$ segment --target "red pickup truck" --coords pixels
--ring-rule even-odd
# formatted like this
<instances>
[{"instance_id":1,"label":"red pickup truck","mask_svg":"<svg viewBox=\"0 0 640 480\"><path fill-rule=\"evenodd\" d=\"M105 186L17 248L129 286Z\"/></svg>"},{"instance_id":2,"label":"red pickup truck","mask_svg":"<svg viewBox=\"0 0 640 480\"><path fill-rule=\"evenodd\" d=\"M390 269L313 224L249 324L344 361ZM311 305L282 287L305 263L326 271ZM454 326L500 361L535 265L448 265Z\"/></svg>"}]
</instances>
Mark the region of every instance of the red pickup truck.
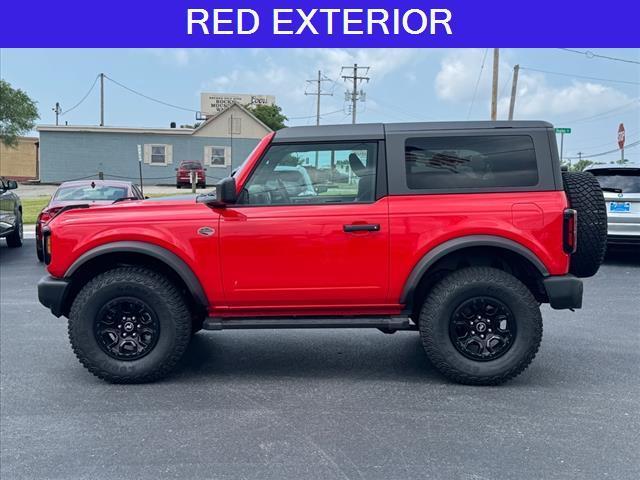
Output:
<instances>
[{"instance_id":1,"label":"red pickup truck","mask_svg":"<svg viewBox=\"0 0 640 480\"><path fill-rule=\"evenodd\" d=\"M271 328L376 328L388 334L401 330L418 330L430 361L448 378L466 384L498 384L520 374L533 360L542 338L541 302L559 310L582 307L582 277L595 275L604 256L607 217L599 183L589 174L561 172L553 127L546 122L449 122L445 123L374 124L287 128L266 136L233 175L221 181L212 192L197 197L121 202L113 206L65 210L43 229L43 248L49 274L38 283L40 301L56 315L68 317L71 346L82 364L100 378L114 382L140 382L158 379L173 369L187 347L192 334L199 330ZM297 185L291 168L339 172L342 180L316 189Z\"/></svg>"}]
</instances>

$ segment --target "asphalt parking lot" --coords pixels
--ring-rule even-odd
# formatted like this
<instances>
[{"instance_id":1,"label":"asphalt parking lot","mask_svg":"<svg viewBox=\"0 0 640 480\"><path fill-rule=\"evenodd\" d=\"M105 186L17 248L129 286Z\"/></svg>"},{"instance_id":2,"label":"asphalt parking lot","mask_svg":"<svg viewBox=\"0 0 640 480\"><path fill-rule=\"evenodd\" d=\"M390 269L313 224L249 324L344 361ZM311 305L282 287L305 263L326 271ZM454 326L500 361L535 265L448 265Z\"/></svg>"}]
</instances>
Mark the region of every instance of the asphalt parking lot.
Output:
<instances>
[{"instance_id":1,"label":"asphalt parking lot","mask_svg":"<svg viewBox=\"0 0 640 480\"><path fill-rule=\"evenodd\" d=\"M228 331L197 334L179 371L164 382L146 385L112 386L92 377L75 359L67 341L65 319L57 319L38 303L35 286L44 269L35 259L34 240L27 240L22 249L9 249L0 241L0 382L1 386L0 469L1 478L84 478L347 479L406 479L589 478L640 479L640 255L633 261L628 253L611 255L597 276L585 281L585 307L578 312L544 310L545 330L541 350L528 371L501 387L466 387L444 381L427 361L415 331L385 335L377 331L338 330L298 331Z\"/></svg>"}]
</instances>

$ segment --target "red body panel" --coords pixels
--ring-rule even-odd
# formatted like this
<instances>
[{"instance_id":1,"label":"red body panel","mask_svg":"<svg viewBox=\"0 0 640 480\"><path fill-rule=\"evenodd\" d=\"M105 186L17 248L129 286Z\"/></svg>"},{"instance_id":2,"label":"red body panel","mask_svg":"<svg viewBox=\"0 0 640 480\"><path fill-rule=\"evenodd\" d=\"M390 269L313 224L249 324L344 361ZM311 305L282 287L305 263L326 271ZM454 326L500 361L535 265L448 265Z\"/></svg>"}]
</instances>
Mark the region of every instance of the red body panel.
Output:
<instances>
[{"instance_id":1,"label":"red body panel","mask_svg":"<svg viewBox=\"0 0 640 480\"><path fill-rule=\"evenodd\" d=\"M562 275L568 272L569 256L562 251L562 214L568 203L563 191L546 192L459 194L407 196L389 196L391 265L390 272L390 298L399 298L405 281L413 268L428 251L449 240L472 235L491 235L510 239L527 248L537 256L552 275Z\"/></svg>"},{"instance_id":2,"label":"red body panel","mask_svg":"<svg viewBox=\"0 0 640 480\"><path fill-rule=\"evenodd\" d=\"M107 207L68 211L51 221L53 259L47 269L53 276L61 277L80 255L102 244L124 240L148 242L166 248L182 259L197 276L209 300L209 314L217 316L365 315L382 314L393 315L401 312L400 297L409 273L425 254L446 241L470 235L490 235L510 239L527 248L541 261L552 276L566 274L570 257L562 251L562 214L568 203L563 191L539 192L388 196L370 204L338 204L252 207L240 205L214 209L190 200L129 202ZM235 176L239 191L272 138L272 133L262 140ZM345 232L342 226L357 223L380 224L380 230L375 232ZM197 231L205 225L215 230L212 236L201 236Z\"/></svg>"}]
</instances>

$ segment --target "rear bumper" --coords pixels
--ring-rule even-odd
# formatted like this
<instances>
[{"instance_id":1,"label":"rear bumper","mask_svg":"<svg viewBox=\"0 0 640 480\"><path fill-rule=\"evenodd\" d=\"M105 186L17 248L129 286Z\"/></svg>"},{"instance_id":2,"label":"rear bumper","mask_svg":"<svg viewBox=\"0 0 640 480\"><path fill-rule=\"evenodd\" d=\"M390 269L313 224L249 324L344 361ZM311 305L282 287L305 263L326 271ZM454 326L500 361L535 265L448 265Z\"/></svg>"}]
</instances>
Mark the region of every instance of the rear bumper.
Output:
<instances>
[{"instance_id":1,"label":"rear bumper","mask_svg":"<svg viewBox=\"0 0 640 480\"><path fill-rule=\"evenodd\" d=\"M634 245L639 246L640 244L640 235L630 235L608 234L607 241L608 245L617 246L630 246Z\"/></svg>"},{"instance_id":2,"label":"rear bumper","mask_svg":"<svg viewBox=\"0 0 640 480\"><path fill-rule=\"evenodd\" d=\"M47 275L42 277L38 283L38 298L41 304L50 309L53 314L57 317L60 317L63 313L63 307L70 284L69 280L57 278Z\"/></svg>"},{"instance_id":3,"label":"rear bumper","mask_svg":"<svg viewBox=\"0 0 640 480\"><path fill-rule=\"evenodd\" d=\"M551 307L555 309L577 309L582 307L583 287L582 281L578 278L572 275L565 275L563 276L553 276L545 278L543 282L549 301Z\"/></svg>"}]
</instances>

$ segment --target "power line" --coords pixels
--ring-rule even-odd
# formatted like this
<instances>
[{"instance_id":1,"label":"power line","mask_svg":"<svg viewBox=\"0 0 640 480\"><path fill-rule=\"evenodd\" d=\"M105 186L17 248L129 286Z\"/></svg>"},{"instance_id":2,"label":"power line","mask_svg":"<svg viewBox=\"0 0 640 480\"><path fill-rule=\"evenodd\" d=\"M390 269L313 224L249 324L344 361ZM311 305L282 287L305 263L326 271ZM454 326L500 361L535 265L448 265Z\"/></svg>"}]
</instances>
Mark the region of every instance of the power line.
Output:
<instances>
[{"instance_id":1,"label":"power line","mask_svg":"<svg viewBox=\"0 0 640 480\"><path fill-rule=\"evenodd\" d=\"M574 49L566 48L558 48L561 50L582 55L589 59L594 58L598 58L627 63L640 64L640 61L638 61L616 57L609 56L598 54L590 50L582 51Z\"/></svg>"},{"instance_id":2,"label":"power line","mask_svg":"<svg viewBox=\"0 0 640 480\"><path fill-rule=\"evenodd\" d=\"M582 154L583 159L584 158L593 158L602 156L614 153L619 152L619 149L615 149L603 152L592 154ZM635 147L639 145L640 145L640 140L639 140L624 146L625 150ZM566 157L564 158L576 159L579 157Z\"/></svg>"},{"instance_id":3,"label":"power line","mask_svg":"<svg viewBox=\"0 0 640 480\"><path fill-rule=\"evenodd\" d=\"M587 122L594 119L607 116L615 113L619 113L621 111L627 109L631 105L639 102L640 97L632 100L632 101L617 107L613 109L601 112L595 114L590 116L572 120L564 121L564 123L574 123L572 124L578 123Z\"/></svg>"},{"instance_id":4,"label":"power line","mask_svg":"<svg viewBox=\"0 0 640 480\"><path fill-rule=\"evenodd\" d=\"M520 69L527 70L536 72L549 74L567 77L585 79L605 82L625 84L634 85L640 85L640 82L635 81L621 80L602 78L559 72L545 70L528 67L521 66Z\"/></svg>"},{"instance_id":5,"label":"power line","mask_svg":"<svg viewBox=\"0 0 640 480\"><path fill-rule=\"evenodd\" d=\"M144 98L151 101L173 108L185 111L199 113L199 111L193 109L180 106L166 102L144 94L129 87L128 87L106 75L103 76L115 84L128 91Z\"/></svg>"},{"instance_id":6,"label":"power line","mask_svg":"<svg viewBox=\"0 0 640 480\"><path fill-rule=\"evenodd\" d=\"M485 64L486 59L488 51L487 47L484 52L483 58L482 60L480 69L476 82L473 95L470 106L468 111L467 120L469 119L472 112L472 109L474 105L479 85Z\"/></svg>"},{"instance_id":7,"label":"power line","mask_svg":"<svg viewBox=\"0 0 640 480\"><path fill-rule=\"evenodd\" d=\"M70 112L82 104L87 98L90 94L94 88L96 84L99 77L99 75L97 75L94 80L90 88L87 92L81 99L80 101L70 108L58 114L61 116L63 116Z\"/></svg>"},{"instance_id":8,"label":"power line","mask_svg":"<svg viewBox=\"0 0 640 480\"><path fill-rule=\"evenodd\" d=\"M288 117L289 120L299 120L312 118L316 118L316 114L312 115L306 116L291 117ZM320 117L331 115L341 112L344 112L344 109L334 111L330 112L325 112L320 114Z\"/></svg>"}]
</instances>

